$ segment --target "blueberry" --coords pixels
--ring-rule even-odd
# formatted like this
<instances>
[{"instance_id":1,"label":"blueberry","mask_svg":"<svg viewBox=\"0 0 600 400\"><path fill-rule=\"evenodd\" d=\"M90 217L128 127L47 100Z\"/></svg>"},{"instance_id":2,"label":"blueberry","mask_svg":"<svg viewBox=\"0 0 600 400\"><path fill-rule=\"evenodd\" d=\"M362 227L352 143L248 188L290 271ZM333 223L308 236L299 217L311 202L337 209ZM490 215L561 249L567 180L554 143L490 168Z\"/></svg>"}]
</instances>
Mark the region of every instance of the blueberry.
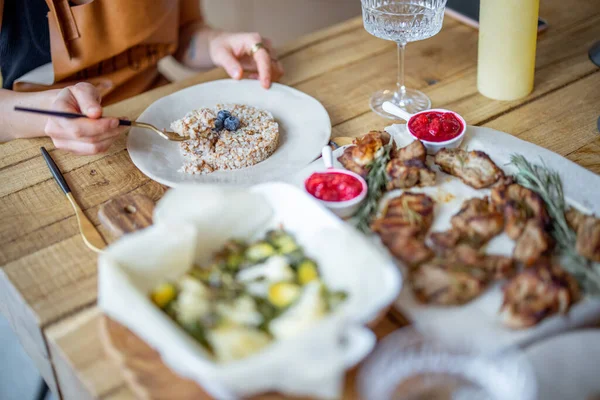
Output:
<instances>
[{"instance_id":1,"label":"blueberry","mask_svg":"<svg viewBox=\"0 0 600 400\"><path fill-rule=\"evenodd\" d=\"M220 121L225 121L227 118L231 116L231 114L229 111L225 110L222 110L218 112L217 119L222 120Z\"/></svg>"},{"instance_id":2,"label":"blueberry","mask_svg":"<svg viewBox=\"0 0 600 400\"><path fill-rule=\"evenodd\" d=\"M224 125L224 121L220 119L216 119L214 122L214 128L212 128L216 131L220 131L223 129Z\"/></svg>"},{"instance_id":3,"label":"blueberry","mask_svg":"<svg viewBox=\"0 0 600 400\"><path fill-rule=\"evenodd\" d=\"M229 131L234 131L238 130L240 126L240 122L238 118L232 116L227 118L224 122L224 127Z\"/></svg>"}]
</instances>

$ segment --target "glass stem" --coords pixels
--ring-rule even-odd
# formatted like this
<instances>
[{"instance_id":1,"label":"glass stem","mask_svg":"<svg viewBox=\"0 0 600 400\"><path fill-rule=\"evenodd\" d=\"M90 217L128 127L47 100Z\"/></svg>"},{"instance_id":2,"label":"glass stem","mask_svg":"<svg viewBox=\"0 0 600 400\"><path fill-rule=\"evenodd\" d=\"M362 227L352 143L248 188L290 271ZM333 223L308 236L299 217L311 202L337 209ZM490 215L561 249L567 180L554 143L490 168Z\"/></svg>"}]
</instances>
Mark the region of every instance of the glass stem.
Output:
<instances>
[{"instance_id":1,"label":"glass stem","mask_svg":"<svg viewBox=\"0 0 600 400\"><path fill-rule=\"evenodd\" d=\"M397 42L397 49L398 67L397 86L397 90L394 95L396 102L400 106L404 106L405 102L406 90L404 78L404 56L405 52L406 42Z\"/></svg>"}]
</instances>

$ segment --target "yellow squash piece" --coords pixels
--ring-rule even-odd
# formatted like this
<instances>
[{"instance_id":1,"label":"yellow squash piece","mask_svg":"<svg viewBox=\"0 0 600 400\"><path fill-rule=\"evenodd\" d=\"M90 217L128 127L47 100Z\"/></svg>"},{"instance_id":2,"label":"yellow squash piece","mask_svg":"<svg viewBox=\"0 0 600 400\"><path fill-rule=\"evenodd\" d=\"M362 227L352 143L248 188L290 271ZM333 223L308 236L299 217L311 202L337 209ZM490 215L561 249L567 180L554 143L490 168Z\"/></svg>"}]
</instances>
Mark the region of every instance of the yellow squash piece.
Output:
<instances>
[{"instance_id":1,"label":"yellow squash piece","mask_svg":"<svg viewBox=\"0 0 600 400\"><path fill-rule=\"evenodd\" d=\"M300 286L296 284L288 282L279 282L270 286L268 294L268 299L270 303L279 308L284 308L288 306L294 302L299 296L301 292Z\"/></svg>"},{"instance_id":2,"label":"yellow squash piece","mask_svg":"<svg viewBox=\"0 0 600 400\"><path fill-rule=\"evenodd\" d=\"M310 282L318 279L319 276L316 264L310 260L304 260L299 264L297 271L298 280L301 285L305 285Z\"/></svg>"},{"instance_id":3,"label":"yellow squash piece","mask_svg":"<svg viewBox=\"0 0 600 400\"><path fill-rule=\"evenodd\" d=\"M159 307L162 309L166 307L175 297L177 292L175 286L170 283L163 283L156 287L154 291L152 292L151 297L152 301Z\"/></svg>"},{"instance_id":4,"label":"yellow squash piece","mask_svg":"<svg viewBox=\"0 0 600 400\"><path fill-rule=\"evenodd\" d=\"M245 255L251 262L258 262L263 260L275 254L275 250L271 244L264 242L259 242L247 248Z\"/></svg>"}]
</instances>

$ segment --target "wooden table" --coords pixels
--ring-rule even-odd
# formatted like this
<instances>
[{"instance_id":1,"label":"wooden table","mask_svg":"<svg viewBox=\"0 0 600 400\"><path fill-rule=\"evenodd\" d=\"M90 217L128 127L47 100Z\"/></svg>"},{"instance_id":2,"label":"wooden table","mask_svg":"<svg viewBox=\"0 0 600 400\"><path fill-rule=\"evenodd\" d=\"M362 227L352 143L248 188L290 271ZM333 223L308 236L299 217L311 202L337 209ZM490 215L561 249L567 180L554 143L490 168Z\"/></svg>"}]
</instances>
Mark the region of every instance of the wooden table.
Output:
<instances>
[{"instance_id":1,"label":"wooden table","mask_svg":"<svg viewBox=\"0 0 600 400\"><path fill-rule=\"evenodd\" d=\"M142 174L129 160L123 137L105 154L88 157L78 157L55 149L48 139L9 142L0 146L0 310L9 320L24 347L54 392L66 399L129 399L133 397L122 376L105 355L98 339L99 312L95 305L97 293L96 255L85 247L79 235L73 211L51 176L39 152L41 144L50 150L89 218L98 226L97 210L102 203L115 196L127 193L142 193L158 201L165 189ZM475 31L448 18L437 37L408 45L406 69L409 86L421 89L431 97L433 105L458 111L471 124L493 127L550 149L600 174L600 136L595 124L600 114L600 70L589 61L587 51L600 36L600 0L542 0L541 15L549 21L550 29L539 38L535 91L525 99L509 102L492 101L478 94L476 87L477 35ZM287 72L283 82L315 97L328 109L333 125L333 136L356 136L373 129L381 129L390 123L369 111L368 98L376 89L394 86L396 66L395 44L372 37L365 32L360 19L356 19L302 38L279 51ZM144 94L107 108L105 114L135 118L156 99L190 85L225 77L222 71L216 70ZM377 331L382 336L402 325L402 321L391 313Z\"/></svg>"}]
</instances>

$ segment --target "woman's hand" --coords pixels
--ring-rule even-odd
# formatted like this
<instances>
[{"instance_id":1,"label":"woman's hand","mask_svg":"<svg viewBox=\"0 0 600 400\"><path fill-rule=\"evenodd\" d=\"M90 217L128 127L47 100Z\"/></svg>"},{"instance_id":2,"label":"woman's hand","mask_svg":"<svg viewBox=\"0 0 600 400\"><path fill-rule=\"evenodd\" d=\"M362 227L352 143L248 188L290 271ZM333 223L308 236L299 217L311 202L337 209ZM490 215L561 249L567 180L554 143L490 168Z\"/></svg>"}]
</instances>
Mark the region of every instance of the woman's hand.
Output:
<instances>
[{"instance_id":1,"label":"woman's hand","mask_svg":"<svg viewBox=\"0 0 600 400\"><path fill-rule=\"evenodd\" d=\"M210 56L215 65L222 66L233 79L241 79L244 72L248 72L251 79L259 79L263 87L269 88L272 82L280 79L283 74L283 67L276 57L273 49L270 40L262 38L258 33L237 33L215 32L209 43L209 50ZM251 54L253 47L258 43L262 43L264 47Z\"/></svg>"},{"instance_id":2,"label":"woman's hand","mask_svg":"<svg viewBox=\"0 0 600 400\"><path fill-rule=\"evenodd\" d=\"M79 83L73 86L66 87L58 92L50 107L50 110L84 114L92 119L81 118L73 119L54 117L48 118L44 131L52 140L56 148L67 150L78 154L87 155L96 154L106 151L120 134L124 133L128 127L120 127L118 119L114 118L101 118L102 110L100 103L100 96L96 88L88 83Z\"/></svg>"}]
</instances>

